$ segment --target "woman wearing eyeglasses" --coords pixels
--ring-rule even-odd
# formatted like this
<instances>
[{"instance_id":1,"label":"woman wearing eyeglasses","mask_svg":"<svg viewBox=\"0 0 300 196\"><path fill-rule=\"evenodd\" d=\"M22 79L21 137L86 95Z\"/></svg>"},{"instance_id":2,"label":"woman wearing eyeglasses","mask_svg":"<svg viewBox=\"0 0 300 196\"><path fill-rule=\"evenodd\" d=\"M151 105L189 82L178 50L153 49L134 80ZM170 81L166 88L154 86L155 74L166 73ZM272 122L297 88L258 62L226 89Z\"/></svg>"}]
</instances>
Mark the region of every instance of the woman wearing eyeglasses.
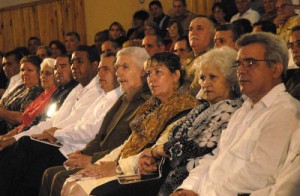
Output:
<instances>
[{"instance_id":1,"label":"woman wearing eyeglasses","mask_svg":"<svg viewBox=\"0 0 300 196\"><path fill-rule=\"evenodd\" d=\"M57 88L57 86L54 75L54 62L55 60L51 58L45 58L41 64L41 68L40 75L41 86L43 87L44 91L29 105L28 106L22 114L22 124L13 129L5 135L4 134L3 138L6 138L14 135L21 132L22 131L24 127L29 126L35 118L37 116L41 114L45 109L52 95Z\"/></svg>"},{"instance_id":2,"label":"woman wearing eyeglasses","mask_svg":"<svg viewBox=\"0 0 300 196\"><path fill-rule=\"evenodd\" d=\"M174 52L174 47L177 40L182 34L183 36L183 28L181 24L176 20L170 20L167 30L168 32L168 36L169 40L167 40L166 49L167 51Z\"/></svg>"}]
</instances>

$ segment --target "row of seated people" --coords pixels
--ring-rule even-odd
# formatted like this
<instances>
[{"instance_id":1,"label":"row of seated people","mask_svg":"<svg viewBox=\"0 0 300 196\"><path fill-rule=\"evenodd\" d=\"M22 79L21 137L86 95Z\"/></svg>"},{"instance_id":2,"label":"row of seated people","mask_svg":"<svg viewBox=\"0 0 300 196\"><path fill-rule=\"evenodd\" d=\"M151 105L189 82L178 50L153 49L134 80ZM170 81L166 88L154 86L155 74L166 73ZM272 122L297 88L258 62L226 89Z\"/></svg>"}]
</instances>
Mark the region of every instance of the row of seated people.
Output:
<instances>
[{"instance_id":1,"label":"row of seated people","mask_svg":"<svg viewBox=\"0 0 300 196\"><path fill-rule=\"evenodd\" d=\"M184 89L184 73L178 56L168 52L157 53L150 57L146 50L139 47L124 48L117 53L117 57L103 54L98 68L99 56L96 50L86 46L77 48L72 55L72 75L80 83L70 93L61 107L53 116L23 132L13 136L6 136L0 143L0 173L1 195L37 195L40 186L40 195L121 195L167 195L175 191L173 195L186 194L213 195L235 195L239 193L250 193L263 188L272 187L281 168L289 168L284 163L292 135L299 126L299 102L287 93L282 83L288 62L288 53L286 43L275 35L262 33L244 35L238 42L238 53L233 49L226 47L210 50L195 62L201 89L198 95L199 101ZM116 179L119 174L139 174L143 177L156 171L161 156L167 158L160 179L120 185ZM239 88L244 95L243 99L239 98ZM47 140L51 145L34 140ZM290 186L287 191L292 191L298 186ZM52 166L63 165L63 166L47 169ZM45 169L45 173L41 184L41 179ZM152 94L150 97L148 86ZM190 177L183 181L190 173ZM281 116L289 116L288 119Z\"/></svg>"},{"instance_id":2,"label":"row of seated people","mask_svg":"<svg viewBox=\"0 0 300 196\"><path fill-rule=\"evenodd\" d=\"M69 116L65 114L69 114L70 112L74 112L74 116L77 111L78 113L76 114L82 114L83 112L81 111L79 106L74 105L74 102L73 103L69 102L69 105L65 104L67 105L64 107L69 109L64 111L68 113L62 113L61 111L61 116L59 117L54 117L58 119L53 119L44 124L39 127L36 127L32 129L32 133L29 133L30 134L34 134L34 133L43 131L47 128L52 128L48 130L43 134L36 137L39 139L46 139L52 141L50 142L54 142L55 138L61 137L59 135L63 133L63 132L67 135L71 133L68 133L67 128L64 130L59 130L62 129L57 127L59 127L66 126L67 122L71 124L77 121L78 121L77 127L79 123L80 124L78 120L78 116L75 118L68 117ZM76 134L74 135L75 139L73 138L69 138L70 140L75 142L77 144L76 148L84 147L85 144L94 137L95 133L97 133L99 129L99 124L89 129L94 131L93 132L93 133L87 137L85 136L81 136L79 133L83 130L88 129L88 126L86 124L87 119L81 119L82 121L81 128L70 128L69 132L73 132L70 130L76 130L77 136ZM198 51L202 52L200 48L200 51L199 49L195 43L199 42L199 40L197 40L197 35L195 32L197 25L204 26L202 27L208 28L207 26L210 24L207 19L208 18L203 17L199 17L192 21L191 26L191 38L193 39L190 39L193 51L194 52ZM81 64L83 59L79 58L78 57L78 62L75 53L72 58L73 68L73 75L76 80L80 80L82 76L81 70L77 67L76 68L76 64ZM294 57L296 58L294 59L296 63L300 61L297 61L297 52L299 47L298 44L298 37L297 39L298 34L296 33L294 34L296 35L292 35L291 38L289 45L295 54ZM77 99L85 92L84 88L80 90L79 91L80 87L78 87L77 92L72 94L73 96L73 101L76 101L75 98ZM82 87L87 87L88 90L88 81L85 75L82 79L84 81L80 82L81 86ZM99 117L94 117L99 120L100 115L99 114L99 107L97 111L95 106L92 108L96 110L94 111L90 111L94 116L98 116ZM15 140L9 139L2 143L2 148L4 144L4 146L15 142ZM91 53L91 51L86 52L90 55L93 54L95 59L99 58L97 53L94 49ZM94 76L96 71L98 70L93 67L89 72L89 77ZM67 146L69 147L65 147L65 150L61 150L62 154L67 155L66 151L70 152L71 146ZM65 122L66 124L59 122L57 122L61 120L62 116L64 116L64 118L68 118ZM145 47L149 54L154 56L154 53L150 54L149 49L151 47ZM19 135L19 136L29 134L25 132ZM28 81L28 77L24 76L24 82L26 82L26 77ZM105 80L99 80L100 84L102 83L100 82L105 82ZM103 88L98 88L99 92L103 90ZM86 114L86 118L91 119L88 114L87 116ZM211 29L209 29L208 33L212 33ZM209 40L202 40L209 43L210 43ZM56 133L56 137L52 137L50 136L55 136L55 131ZM96 68L98 65L98 63L93 63L96 64ZM94 93L98 91L94 89ZM82 109L84 111L86 111L86 108ZM53 126L53 128L51 127L47 127L49 126ZM296 32L297 32L297 27L295 31ZM85 106L80 105L84 108ZM101 108L102 106L103 108L103 102L102 104ZM100 122L95 120L95 122ZM22 65L26 67L23 62L24 65ZM79 110L75 110L75 108L77 109ZM99 104L98 101L97 104ZM250 62L251 58L249 61ZM44 75L43 73L42 76ZM91 99L94 100L96 99ZM5 114L4 117L6 116ZM46 124L49 123L51 124ZM74 146L73 149L74 151Z\"/></svg>"},{"instance_id":3,"label":"row of seated people","mask_svg":"<svg viewBox=\"0 0 300 196\"><path fill-rule=\"evenodd\" d=\"M175 16L171 19L164 14L162 4L158 1L153 1L149 3L150 21L146 22L147 21L143 16L146 14L136 14L133 18L138 21L145 21L141 24L144 33L139 39L135 41L144 47L148 47L146 43L145 44L141 43L144 35L161 34L153 27L151 27L151 23L157 23L157 25L163 22L160 30L165 30L167 36L168 42L164 44L162 41L156 41L160 44L165 45L164 50L179 53L178 51L183 49L180 47L176 46L177 41L187 42L187 46L189 41L181 41L186 38L179 37L183 34L187 33L188 29L188 25L182 25L190 22L196 15L189 12L186 8L186 1L174 0L173 5ZM271 21L275 18L279 18L280 22L284 28L280 32L289 34L282 36L286 41L289 39L290 31L285 29L291 29L297 22L298 18L295 12L295 7L290 0L283 0L273 1L264 3L266 15L273 16L270 18L265 18L257 24L255 24L246 20L249 15L247 10L249 10L251 1L247 0L248 1L237 1L235 2L239 12L239 20L231 21L239 26L243 27L243 33L250 32L252 31L252 24L254 25L253 31L255 32L259 29L265 31L269 31L278 34L279 31L275 24L278 26L277 22L272 23ZM71 54L80 42L80 36L75 32L68 32L65 37L64 44L57 40L50 41L49 47L41 46L41 41L36 37L31 37L28 41L28 45L29 53L36 54L42 58L51 57L55 58L59 55L67 54ZM121 24L117 22L113 22L105 33L95 34L95 45L99 51L104 52L106 51L103 42L107 40L114 41L109 45L113 45L117 49L121 49L121 44L114 42L126 34L124 29ZM196 49L199 46L192 46L193 52L192 56L197 56L208 50L212 46L211 43L207 44L205 41L202 48ZM218 18L215 12L220 11L219 15L223 17L226 13L222 6L224 3L213 6L214 19ZM0 96L7 83L0 81ZM221 38L216 37L214 40L217 45L221 40ZM217 22L218 25L222 25L226 24L226 20L221 20L224 22ZM6 77L2 71L1 71L1 80ZM288 22L290 17L293 18L292 22ZM221 26L217 28L225 28ZM191 44L194 41L190 40ZM245 10L244 14L241 13ZM197 87L195 92L197 92Z\"/></svg>"}]
</instances>

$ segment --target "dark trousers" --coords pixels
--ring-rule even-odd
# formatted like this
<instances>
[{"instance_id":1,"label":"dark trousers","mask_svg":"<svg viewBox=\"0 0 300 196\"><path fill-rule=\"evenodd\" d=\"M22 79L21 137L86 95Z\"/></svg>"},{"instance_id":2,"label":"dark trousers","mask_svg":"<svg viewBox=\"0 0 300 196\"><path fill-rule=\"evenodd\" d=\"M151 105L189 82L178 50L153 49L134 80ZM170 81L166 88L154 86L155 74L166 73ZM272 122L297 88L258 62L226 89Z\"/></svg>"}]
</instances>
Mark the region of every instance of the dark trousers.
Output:
<instances>
[{"instance_id":1,"label":"dark trousers","mask_svg":"<svg viewBox=\"0 0 300 196\"><path fill-rule=\"evenodd\" d=\"M65 181L70 175L74 174L81 169L66 170L64 166L55 166L57 167L52 167L47 169L44 173L41 186L40 189L39 196L60 196L60 193L62 188Z\"/></svg>"},{"instance_id":2,"label":"dark trousers","mask_svg":"<svg viewBox=\"0 0 300 196\"><path fill-rule=\"evenodd\" d=\"M121 184L117 181L119 180L114 180L97 187L93 189L90 195L101 196L122 196L126 195L135 196L153 196L157 195L168 174L170 170L170 166L169 166L168 162L165 162L162 168L162 177L158 179L147 180L135 183L127 184Z\"/></svg>"},{"instance_id":3,"label":"dark trousers","mask_svg":"<svg viewBox=\"0 0 300 196\"><path fill-rule=\"evenodd\" d=\"M64 164L63 163L66 159L60 152L57 147L56 147L38 142L32 140L28 137L22 137L16 144L6 149L0 153L1 158L0 161L0 195L7 196L14 195L23 196L21 195L27 196L32 195L30 196L38 195L38 191L40 186L41 180L43 174L45 169L52 166Z\"/></svg>"}]
</instances>

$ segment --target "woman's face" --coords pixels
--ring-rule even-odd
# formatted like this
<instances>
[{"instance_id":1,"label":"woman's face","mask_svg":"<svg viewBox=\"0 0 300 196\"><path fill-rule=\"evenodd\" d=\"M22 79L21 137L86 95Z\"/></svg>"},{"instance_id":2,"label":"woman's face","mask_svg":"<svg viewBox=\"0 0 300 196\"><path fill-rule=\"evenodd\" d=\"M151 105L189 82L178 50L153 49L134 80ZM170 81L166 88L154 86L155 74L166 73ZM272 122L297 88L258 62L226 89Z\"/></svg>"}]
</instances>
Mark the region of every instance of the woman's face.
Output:
<instances>
[{"instance_id":1,"label":"woman's face","mask_svg":"<svg viewBox=\"0 0 300 196\"><path fill-rule=\"evenodd\" d=\"M163 102L173 95L179 84L180 73L181 72L177 71L173 73L165 66L161 65L156 65L154 66L150 65L146 71L147 75L147 79L148 85L153 95L159 99Z\"/></svg>"},{"instance_id":2,"label":"woman's face","mask_svg":"<svg viewBox=\"0 0 300 196\"><path fill-rule=\"evenodd\" d=\"M218 7L217 6L213 12L214 18L215 18L218 23L219 21L219 23L224 21L224 14L222 10L223 9L221 9Z\"/></svg>"},{"instance_id":3,"label":"woman's face","mask_svg":"<svg viewBox=\"0 0 300 196\"><path fill-rule=\"evenodd\" d=\"M51 44L50 48L52 52L52 56L53 58L57 58L58 56L62 55L62 51L58 48L56 44L52 43L54 44Z\"/></svg>"},{"instance_id":4,"label":"woman's face","mask_svg":"<svg viewBox=\"0 0 300 196\"><path fill-rule=\"evenodd\" d=\"M199 81L201 88L200 92L202 93L202 98L207 100L208 101L212 104L216 103L223 100L231 98L230 97L230 86L226 80L226 79L223 73L218 69L208 65L204 65L200 70L200 77Z\"/></svg>"},{"instance_id":5,"label":"woman's face","mask_svg":"<svg viewBox=\"0 0 300 196\"><path fill-rule=\"evenodd\" d=\"M39 83L39 72L36 66L29 62L25 62L21 64L20 71L21 77L23 82L26 86L26 87L30 88Z\"/></svg>"},{"instance_id":6,"label":"woman's face","mask_svg":"<svg viewBox=\"0 0 300 196\"><path fill-rule=\"evenodd\" d=\"M45 65L44 64L41 68L40 74L41 86L46 90L51 89L55 84L54 70L51 66Z\"/></svg>"},{"instance_id":7,"label":"woman's face","mask_svg":"<svg viewBox=\"0 0 300 196\"><path fill-rule=\"evenodd\" d=\"M168 31L169 35L171 38L175 38L179 36L178 27L179 26L175 23L172 24L172 25L168 27Z\"/></svg>"},{"instance_id":8,"label":"woman's face","mask_svg":"<svg viewBox=\"0 0 300 196\"><path fill-rule=\"evenodd\" d=\"M115 40L119 38L121 34L121 32L118 26L116 25L112 25L109 31L109 37L113 40Z\"/></svg>"}]
</instances>

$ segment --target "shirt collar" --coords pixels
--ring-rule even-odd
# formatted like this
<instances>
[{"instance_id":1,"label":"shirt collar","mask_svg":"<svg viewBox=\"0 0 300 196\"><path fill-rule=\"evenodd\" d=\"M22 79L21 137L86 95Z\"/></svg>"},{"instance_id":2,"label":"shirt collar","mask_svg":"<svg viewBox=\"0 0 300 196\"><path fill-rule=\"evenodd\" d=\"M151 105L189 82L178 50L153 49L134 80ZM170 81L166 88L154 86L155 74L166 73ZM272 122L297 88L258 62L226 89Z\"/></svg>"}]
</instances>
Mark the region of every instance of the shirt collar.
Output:
<instances>
[{"instance_id":1,"label":"shirt collar","mask_svg":"<svg viewBox=\"0 0 300 196\"><path fill-rule=\"evenodd\" d=\"M282 93L286 91L286 89L283 83L280 83L274 87L258 102L254 105L261 104L262 104L266 106L266 107L270 107L275 100L277 100L277 97ZM250 98L245 95L242 96L242 98L246 101L244 102L245 106L250 107L252 106L252 102Z\"/></svg>"}]
</instances>

